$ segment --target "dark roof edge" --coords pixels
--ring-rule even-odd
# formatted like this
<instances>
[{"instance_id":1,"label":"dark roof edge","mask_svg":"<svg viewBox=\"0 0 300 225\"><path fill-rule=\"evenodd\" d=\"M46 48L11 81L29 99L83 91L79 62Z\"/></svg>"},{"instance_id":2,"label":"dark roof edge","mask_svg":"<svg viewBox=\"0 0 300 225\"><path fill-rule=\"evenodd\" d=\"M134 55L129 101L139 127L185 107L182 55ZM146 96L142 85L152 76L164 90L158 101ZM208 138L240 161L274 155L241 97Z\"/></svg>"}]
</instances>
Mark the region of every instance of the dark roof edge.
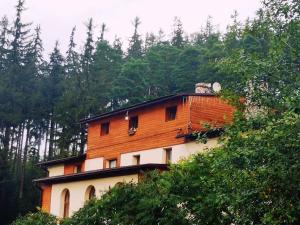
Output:
<instances>
[{"instance_id":1,"label":"dark roof edge","mask_svg":"<svg viewBox=\"0 0 300 225\"><path fill-rule=\"evenodd\" d=\"M47 161L43 161L36 164L38 165L43 166L49 166L65 163L72 162L76 162L81 161L86 159L86 154L84 154L77 156L73 156L65 158L57 159Z\"/></svg>"},{"instance_id":2,"label":"dark roof edge","mask_svg":"<svg viewBox=\"0 0 300 225\"><path fill-rule=\"evenodd\" d=\"M177 94L165 96L151 100L150 100L137 104L123 108L113 111L105 113L91 117L92 118L81 119L79 123L87 123L95 121L108 117L116 115L120 113L125 112L126 114L126 111L133 110L143 107L152 105L180 97L189 96L216 96L213 94L209 94L191 93L179 93L181 94Z\"/></svg>"},{"instance_id":3,"label":"dark roof edge","mask_svg":"<svg viewBox=\"0 0 300 225\"><path fill-rule=\"evenodd\" d=\"M38 184L51 184L67 182L86 180L100 178L114 177L116 176L129 175L138 173L142 171L146 171L158 169L163 170L167 170L169 165L165 164L141 164L143 165L139 165L120 167L111 169L107 169L97 170L67 175L57 176L42 178L33 180L33 182L37 183Z\"/></svg>"},{"instance_id":4,"label":"dark roof edge","mask_svg":"<svg viewBox=\"0 0 300 225\"><path fill-rule=\"evenodd\" d=\"M178 138L184 138L192 140L196 140L199 135L208 138L212 138L219 137L225 132L225 128L224 127L220 127L220 128L211 129L207 130L194 131L193 133L185 134L180 134L175 137Z\"/></svg>"}]
</instances>

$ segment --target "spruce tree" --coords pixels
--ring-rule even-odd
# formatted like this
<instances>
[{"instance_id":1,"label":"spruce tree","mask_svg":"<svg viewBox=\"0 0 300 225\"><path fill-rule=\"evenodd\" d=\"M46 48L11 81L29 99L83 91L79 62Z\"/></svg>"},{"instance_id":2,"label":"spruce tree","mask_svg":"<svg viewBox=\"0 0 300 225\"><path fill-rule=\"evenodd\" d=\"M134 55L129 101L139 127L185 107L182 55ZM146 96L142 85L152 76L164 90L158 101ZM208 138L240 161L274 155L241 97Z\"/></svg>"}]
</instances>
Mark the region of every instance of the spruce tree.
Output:
<instances>
[{"instance_id":1,"label":"spruce tree","mask_svg":"<svg viewBox=\"0 0 300 225\"><path fill-rule=\"evenodd\" d=\"M128 59L133 58L138 58L142 56L143 55L142 42L141 36L138 32L139 25L141 24L139 17L136 17L133 22L134 30L134 32L132 36L129 41L129 46L127 52L127 57Z\"/></svg>"},{"instance_id":2,"label":"spruce tree","mask_svg":"<svg viewBox=\"0 0 300 225\"><path fill-rule=\"evenodd\" d=\"M173 36L171 40L171 44L174 46L178 48L183 48L183 45L184 47L186 41L184 39L184 33L183 26L181 20L177 17L175 17L174 21L174 25Z\"/></svg>"}]
</instances>

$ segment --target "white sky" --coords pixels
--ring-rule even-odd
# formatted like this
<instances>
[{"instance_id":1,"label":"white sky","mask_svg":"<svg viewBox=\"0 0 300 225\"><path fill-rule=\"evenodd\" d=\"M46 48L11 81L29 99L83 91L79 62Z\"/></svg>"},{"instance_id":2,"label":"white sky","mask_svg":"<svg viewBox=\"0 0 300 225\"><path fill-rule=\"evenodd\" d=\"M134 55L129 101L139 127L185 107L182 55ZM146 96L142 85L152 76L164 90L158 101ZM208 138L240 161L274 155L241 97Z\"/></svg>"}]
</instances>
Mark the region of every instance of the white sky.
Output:
<instances>
[{"instance_id":1,"label":"white sky","mask_svg":"<svg viewBox=\"0 0 300 225\"><path fill-rule=\"evenodd\" d=\"M184 29L189 34L199 31L201 26L205 25L208 15L212 16L214 24L219 25L219 29L223 32L230 21L230 16L234 10L238 11L241 20L254 16L255 12L261 5L260 0L26 0L26 6L27 10L23 17L25 22L33 22L33 24L40 24L42 29L42 38L44 43L44 47L47 53L51 51L56 40L59 40L62 51L65 53L72 27L77 26L76 39L77 45L82 45L85 39L85 24L91 16L96 26L94 33L99 37L101 23L106 23L108 30L106 34L106 38L112 41L116 35L121 38L125 46L133 31L132 21L135 16L139 16L142 22L140 26L140 33L152 32L157 33L160 28L164 30L166 34L170 35L175 15L179 17L183 23ZM0 17L7 15L11 23L15 13L14 5L16 5L17 0L0 0Z\"/></svg>"}]
</instances>

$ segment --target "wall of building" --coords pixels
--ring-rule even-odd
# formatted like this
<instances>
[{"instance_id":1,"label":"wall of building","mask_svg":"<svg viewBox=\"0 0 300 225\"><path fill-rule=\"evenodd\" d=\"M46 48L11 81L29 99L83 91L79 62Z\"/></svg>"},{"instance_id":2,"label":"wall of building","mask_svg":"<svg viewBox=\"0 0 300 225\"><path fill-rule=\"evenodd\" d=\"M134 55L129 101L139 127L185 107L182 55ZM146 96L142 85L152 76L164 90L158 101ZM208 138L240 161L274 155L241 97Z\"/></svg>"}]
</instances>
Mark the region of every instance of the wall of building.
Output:
<instances>
[{"instance_id":1,"label":"wall of building","mask_svg":"<svg viewBox=\"0 0 300 225\"><path fill-rule=\"evenodd\" d=\"M57 165L46 168L48 169L49 177L56 176L64 175L64 166L62 163L61 165Z\"/></svg>"},{"instance_id":2,"label":"wall of building","mask_svg":"<svg viewBox=\"0 0 300 225\"><path fill-rule=\"evenodd\" d=\"M88 131L88 145L87 158L90 159L100 157L104 157L105 160L109 159L116 158L120 161L120 154L136 151L150 149L184 143L184 138L176 138L176 135L182 130L187 130L188 122L189 106L183 103L182 97L174 100L161 104L129 112L129 116L134 116L138 115L138 126L137 131L133 136L128 135L129 121L124 119L125 115L118 115L105 120L96 121L89 124ZM166 121L165 117L166 111L165 113L166 108L177 104L177 115L175 120L170 121ZM101 123L110 121L110 127L109 134L104 136L100 136Z\"/></svg>"},{"instance_id":3,"label":"wall of building","mask_svg":"<svg viewBox=\"0 0 300 225\"><path fill-rule=\"evenodd\" d=\"M87 188L91 185L95 186L96 192L96 197L100 197L111 187L112 187L119 182L138 182L138 174L134 174L136 175L131 175L115 177L96 179L81 181L71 182L67 183L55 184L52 185L51 202L51 206L50 213L61 218L63 214L62 201L62 194L65 189L68 189L70 193L70 216L84 206L86 193Z\"/></svg>"},{"instance_id":4,"label":"wall of building","mask_svg":"<svg viewBox=\"0 0 300 225\"><path fill-rule=\"evenodd\" d=\"M212 148L219 146L218 139L219 138L211 138L213 139L208 139L207 143L198 143L195 141L187 143L181 145L177 145L172 147L172 158L171 162L173 163L177 163L182 160L186 159L192 155L197 153L204 152L208 151L211 147Z\"/></svg>"},{"instance_id":5,"label":"wall of building","mask_svg":"<svg viewBox=\"0 0 300 225\"><path fill-rule=\"evenodd\" d=\"M234 107L230 105L219 97L215 96L200 97L198 96L189 96L190 112L190 116L191 126L193 130L203 130L205 124L210 124L216 127L222 127L226 124L230 123L233 119Z\"/></svg>"},{"instance_id":6,"label":"wall of building","mask_svg":"<svg viewBox=\"0 0 300 225\"><path fill-rule=\"evenodd\" d=\"M85 171L97 170L102 169L103 169L103 166L104 162L103 157L98 157L100 158L86 159L85 162Z\"/></svg>"},{"instance_id":7,"label":"wall of building","mask_svg":"<svg viewBox=\"0 0 300 225\"><path fill-rule=\"evenodd\" d=\"M126 166L135 165L135 161L134 156L139 155L140 157L140 164L155 163L166 163L165 150L167 148L172 148L172 158L171 162L176 163L181 160L187 158L191 155L199 152L203 152L209 149L210 148L217 147L218 145L218 138L214 138L212 139L208 139L208 140L206 144L202 143L197 143L194 141L182 144L166 146L165 148L158 148L140 151L136 151L128 153L121 154L120 160L120 166Z\"/></svg>"},{"instance_id":8,"label":"wall of building","mask_svg":"<svg viewBox=\"0 0 300 225\"><path fill-rule=\"evenodd\" d=\"M42 188L42 207L41 207L44 212L50 213L51 201L52 185L43 185Z\"/></svg>"}]
</instances>

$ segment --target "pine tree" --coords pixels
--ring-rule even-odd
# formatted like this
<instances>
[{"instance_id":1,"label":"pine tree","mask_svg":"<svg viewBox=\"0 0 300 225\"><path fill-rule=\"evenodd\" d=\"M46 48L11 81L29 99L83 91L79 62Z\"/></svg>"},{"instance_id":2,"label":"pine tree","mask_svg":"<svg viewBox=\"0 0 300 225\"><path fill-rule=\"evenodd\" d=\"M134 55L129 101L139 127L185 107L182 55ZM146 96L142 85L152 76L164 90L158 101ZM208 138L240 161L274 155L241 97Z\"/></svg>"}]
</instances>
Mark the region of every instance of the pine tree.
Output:
<instances>
[{"instance_id":1,"label":"pine tree","mask_svg":"<svg viewBox=\"0 0 300 225\"><path fill-rule=\"evenodd\" d=\"M129 46L127 52L127 57L128 59L133 58L138 58L142 56L143 55L142 42L141 36L138 32L139 25L141 24L140 18L136 17L133 22L134 29L134 33L133 34L129 41Z\"/></svg>"},{"instance_id":2,"label":"pine tree","mask_svg":"<svg viewBox=\"0 0 300 225\"><path fill-rule=\"evenodd\" d=\"M173 36L171 40L171 44L174 46L178 48L183 48L185 44L184 35L183 26L181 20L177 17L175 17L174 21L174 25Z\"/></svg>"},{"instance_id":3,"label":"pine tree","mask_svg":"<svg viewBox=\"0 0 300 225\"><path fill-rule=\"evenodd\" d=\"M60 51L58 42L56 42L54 49L50 56L50 61L48 65L48 75L45 82L46 86L44 87L49 111L49 149L48 158L50 159L54 157L55 153L55 147L56 141L55 143L56 133L56 122L55 107L59 98L62 93L62 82L65 78L64 63L64 59Z\"/></svg>"}]
</instances>

